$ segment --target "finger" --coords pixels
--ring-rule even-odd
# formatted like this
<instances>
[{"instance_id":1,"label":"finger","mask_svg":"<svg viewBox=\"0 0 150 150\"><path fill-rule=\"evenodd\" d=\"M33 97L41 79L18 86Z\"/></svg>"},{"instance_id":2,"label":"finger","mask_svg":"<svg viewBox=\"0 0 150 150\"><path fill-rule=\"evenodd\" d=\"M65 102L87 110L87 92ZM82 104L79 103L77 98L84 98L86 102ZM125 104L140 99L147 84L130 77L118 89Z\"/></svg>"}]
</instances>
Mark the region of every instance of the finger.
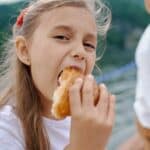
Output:
<instances>
[{"instance_id":1,"label":"finger","mask_svg":"<svg viewBox=\"0 0 150 150\"><path fill-rule=\"evenodd\" d=\"M79 78L80 79L77 79L73 85L69 88L69 94L70 108L71 114L72 116L75 115L81 111L81 93L80 95L81 91L80 93L82 86L83 80Z\"/></svg>"},{"instance_id":2,"label":"finger","mask_svg":"<svg viewBox=\"0 0 150 150\"><path fill-rule=\"evenodd\" d=\"M111 95L110 98L109 108L108 112L108 116L107 120L108 124L114 124L115 120L115 105L116 97L113 95Z\"/></svg>"},{"instance_id":3,"label":"finger","mask_svg":"<svg viewBox=\"0 0 150 150\"><path fill-rule=\"evenodd\" d=\"M92 75L89 75L85 77L84 83L82 91L82 106L88 109L90 109L88 108L94 105L94 99L93 88L94 84L93 86L94 82L94 79Z\"/></svg>"},{"instance_id":4,"label":"finger","mask_svg":"<svg viewBox=\"0 0 150 150\"><path fill-rule=\"evenodd\" d=\"M104 114L102 115L107 116L109 103L109 94L105 85L103 84L101 84L100 87L100 91L101 91L99 99L97 106L98 111L102 114L100 115Z\"/></svg>"}]
</instances>

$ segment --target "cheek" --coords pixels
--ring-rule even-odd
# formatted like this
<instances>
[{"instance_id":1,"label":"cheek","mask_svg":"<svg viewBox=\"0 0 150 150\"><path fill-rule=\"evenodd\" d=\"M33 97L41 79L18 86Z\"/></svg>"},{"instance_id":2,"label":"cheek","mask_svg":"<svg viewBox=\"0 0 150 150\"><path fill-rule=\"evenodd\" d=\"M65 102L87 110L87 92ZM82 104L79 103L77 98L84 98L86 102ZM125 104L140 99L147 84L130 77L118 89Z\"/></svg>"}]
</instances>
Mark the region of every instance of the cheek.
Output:
<instances>
[{"instance_id":1,"label":"cheek","mask_svg":"<svg viewBox=\"0 0 150 150\"><path fill-rule=\"evenodd\" d=\"M44 53L36 52L33 56L32 54L31 69L32 77L35 85L38 90L46 97L50 97L52 92L51 89L53 88L54 84L54 80L55 70L54 70L56 65L56 61L51 61L51 56L50 58L49 53L43 52Z\"/></svg>"},{"instance_id":2,"label":"cheek","mask_svg":"<svg viewBox=\"0 0 150 150\"><path fill-rule=\"evenodd\" d=\"M96 55L94 53L93 55L88 57L87 62L87 66L88 70L87 68L87 74L91 73L93 71L96 59Z\"/></svg>"},{"instance_id":3,"label":"cheek","mask_svg":"<svg viewBox=\"0 0 150 150\"><path fill-rule=\"evenodd\" d=\"M55 51L54 49L53 51L54 47L51 45L45 45L43 46L39 46L33 47L35 48L31 50L31 69L33 80L37 89L47 98L50 99L52 96L53 92L57 85L57 75L59 66L63 59L63 54L60 55L60 52L58 48L57 50L55 46Z\"/></svg>"},{"instance_id":4,"label":"cheek","mask_svg":"<svg viewBox=\"0 0 150 150\"><path fill-rule=\"evenodd\" d=\"M39 63L40 60L37 60L37 59L33 61L31 67L31 71L33 80L36 87L43 95L47 97L49 95L51 95L50 87L53 83L52 82L51 64L46 63L41 60L41 63L40 61Z\"/></svg>"}]
</instances>

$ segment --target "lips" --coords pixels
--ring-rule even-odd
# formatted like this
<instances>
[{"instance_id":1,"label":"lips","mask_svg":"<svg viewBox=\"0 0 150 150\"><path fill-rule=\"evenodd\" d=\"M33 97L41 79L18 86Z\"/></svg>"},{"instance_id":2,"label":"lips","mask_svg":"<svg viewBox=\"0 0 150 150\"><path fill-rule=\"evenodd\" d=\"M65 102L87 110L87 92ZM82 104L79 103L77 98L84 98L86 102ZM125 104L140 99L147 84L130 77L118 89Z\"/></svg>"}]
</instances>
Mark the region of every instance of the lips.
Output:
<instances>
[{"instance_id":1,"label":"lips","mask_svg":"<svg viewBox=\"0 0 150 150\"><path fill-rule=\"evenodd\" d=\"M61 74L63 73L63 69L59 74L57 78L57 85L60 86Z\"/></svg>"}]
</instances>

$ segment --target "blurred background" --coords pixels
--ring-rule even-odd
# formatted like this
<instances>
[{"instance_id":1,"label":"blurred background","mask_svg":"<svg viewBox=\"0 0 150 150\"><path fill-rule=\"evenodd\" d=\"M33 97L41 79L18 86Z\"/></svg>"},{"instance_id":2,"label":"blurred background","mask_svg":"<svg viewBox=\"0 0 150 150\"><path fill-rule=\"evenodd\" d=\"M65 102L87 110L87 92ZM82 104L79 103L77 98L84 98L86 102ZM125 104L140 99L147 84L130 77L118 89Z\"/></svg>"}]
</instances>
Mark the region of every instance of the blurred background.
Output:
<instances>
[{"instance_id":1,"label":"blurred background","mask_svg":"<svg viewBox=\"0 0 150 150\"><path fill-rule=\"evenodd\" d=\"M134 61L134 56L135 50L141 35L146 27L150 21L150 16L146 12L144 6L144 0L108 0L104 2L108 5L112 12L112 23L110 29L108 33L105 51L103 50L104 54L102 58L98 63L101 70L101 74L96 76L97 82L104 82L108 87L112 93L116 94L117 98L117 102L116 111L117 114L116 121L112 136L109 143L108 148L110 150L116 150L119 144L120 144L133 134L136 130L134 119L135 121L135 116L133 108L133 104L135 97L136 75L136 67ZM20 0L0 0L0 57L3 50L2 44L11 36L11 30L14 23L21 9L25 7L28 1ZM101 47L100 45L97 47Z\"/></svg>"}]
</instances>

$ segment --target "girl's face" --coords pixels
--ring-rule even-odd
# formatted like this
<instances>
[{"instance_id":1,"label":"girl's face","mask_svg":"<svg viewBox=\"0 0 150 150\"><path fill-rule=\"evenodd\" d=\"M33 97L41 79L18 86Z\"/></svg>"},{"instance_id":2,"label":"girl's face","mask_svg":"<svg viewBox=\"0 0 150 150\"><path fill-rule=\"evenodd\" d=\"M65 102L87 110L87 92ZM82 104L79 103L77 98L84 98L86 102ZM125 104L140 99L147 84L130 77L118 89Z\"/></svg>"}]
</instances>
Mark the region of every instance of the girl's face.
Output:
<instances>
[{"instance_id":1,"label":"girl's face","mask_svg":"<svg viewBox=\"0 0 150 150\"><path fill-rule=\"evenodd\" d=\"M34 83L37 88L40 92L43 98L47 100L51 100L53 92L58 85L58 81L57 83L59 73L65 68L69 66L75 66L80 68L85 75L91 73L93 69L95 62L96 55L97 35L97 29L94 17L92 15L89 11L83 8L71 7L62 7L54 9L48 12L43 13L40 18L39 24L35 30L32 41L29 47L29 53L31 64L31 71Z\"/></svg>"}]
</instances>

